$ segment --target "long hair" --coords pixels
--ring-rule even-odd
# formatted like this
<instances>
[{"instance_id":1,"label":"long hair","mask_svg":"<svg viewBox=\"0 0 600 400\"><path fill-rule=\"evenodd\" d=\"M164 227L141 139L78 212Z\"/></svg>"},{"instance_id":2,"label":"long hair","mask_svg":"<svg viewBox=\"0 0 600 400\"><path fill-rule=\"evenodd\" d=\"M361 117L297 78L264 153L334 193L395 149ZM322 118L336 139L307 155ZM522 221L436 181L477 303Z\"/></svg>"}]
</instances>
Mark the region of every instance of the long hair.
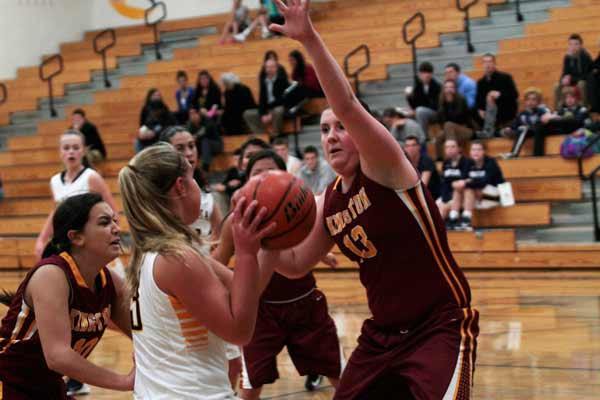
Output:
<instances>
[{"instance_id":1,"label":"long hair","mask_svg":"<svg viewBox=\"0 0 600 400\"><path fill-rule=\"evenodd\" d=\"M197 245L201 245L201 240L197 233L183 222L169 207L169 191L177 179L185 175L189 166L183 155L179 153L169 143L160 143L144 150L136 155L127 166L121 169L118 179L123 201L124 212L128 221L133 242L132 255L128 272L128 281L133 293L138 290L141 262L145 252L155 252L165 255L181 257L186 250L193 249L202 257L201 253L195 249Z\"/></svg>"},{"instance_id":2,"label":"long hair","mask_svg":"<svg viewBox=\"0 0 600 400\"><path fill-rule=\"evenodd\" d=\"M306 63L303 54L298 50L294 50L289 53L290 57L294 58L296 62L296 66L294 70L293 72L292 70L292 76L296 77L299 79L304 79L306 67Z\"/></svg>"},{"instance_id":3,"label":"long hair","mask_svg":"<svg viewBox=\"0 0 600 400\"><path fill-rule=\"evenodd\" d=\"M154 94L154 93L158 92L158 89L156 88L150 88L147 92L144 104L145 106L149 106L149 104L151 100L151 98Z\"/></svg>"}]
</instances>

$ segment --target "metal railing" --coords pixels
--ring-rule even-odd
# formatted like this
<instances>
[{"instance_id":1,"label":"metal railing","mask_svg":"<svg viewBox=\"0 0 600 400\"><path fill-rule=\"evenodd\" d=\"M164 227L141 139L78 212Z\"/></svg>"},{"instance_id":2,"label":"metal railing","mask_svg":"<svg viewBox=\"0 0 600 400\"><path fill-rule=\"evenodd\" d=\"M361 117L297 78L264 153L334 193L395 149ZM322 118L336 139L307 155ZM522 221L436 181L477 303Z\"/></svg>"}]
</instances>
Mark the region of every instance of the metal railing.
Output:
<instances>
[{"instance_id":1,"label":"metal railing","mask_svg":"<svg viewBox=\"0 0 600 400\"><path fill-rule=\"evenodd\" d=\"M467 51L472 54L475 50L471 40L470 23L469 11L471 7L477 4L479 0L472 0L467 3L468 4L462 5L460 0L456 0L456 6L458 10L464 13L465 29L466 36L467 40Z\"/></svg>"},{"instance_id":2,"label":"metal railing","mask_svg":"<svg viewBox=\"0 0 600 400\"><path fill-rule=\"evenodd\" d=\"M100 55L102 59L104 81L106 89L112 86L108 78L107 62L106 60L107 54L106 56L107 51L116 45L116 33L114 29L110 28L105 30L104 30L96 35L93 40L93 48L95 53ZM101 41L105 38L109 38L108 42L101 46Z\"/></svg>"},{"instance_id":3,"label":"metal railing","mask_svg":"<svg viewBox=\"0 0 600 400\"><path fill-rule=\"evenodd\" d=\"M600 241L600 227L597 202L598 202L596 187L596 180L597 176L600 171L600 165L593 170L589 176L591 186L592 198L592 202L594 225L594 235L595 241Z\"/></svg>"},{"instance_id":4,"label":"metal railing","mask_svg":"<svg viewBox=\"0 0 600 400\"><path fill-rule=\"evenodd\" d=\"M38 72L39 72L39 76L42 81L48 82L48 91L50 115L52 117L56 117L58 114L54 108L53 87L53 78L57 76L64 71L64 65L63 58L60 54L56 54L46 59L40 64ZM53 62L58 62L58 69L46 75L45 71Z\"/></svg>"},{"instance_id":5,"label":"metal railing","mask_svg":"<svg viewBox=\"0 0 600 400\"><path fill-rule=\"evenodd\" d=\"M167 8L165 2L159 1L161 2L153 2L151 6L145 10L144 17L145 25L151 27L152 27L154 36L154 44L156 57L157 61L162 59L162 55L160 52L160 34L158 30L158 26L167 16ZM156 20L151 20L152 14L160 7L162 14Z\"/></svg>"},{"instance_id":6,"label":"metal railing","mask_svg":"<svg viewBox=\"0 0 600 400\"><path fill-rule=\"evenodd\" d=\"M0 105L6 102L8 98L8 92L7 87L4 83L0 83Z\"/></svg>"},{"instance_id":7,"label":"metal railing","mask_svg":"<svg viewBox=\"0 0 600 400\"><path fill-rule=\"evenodd\" d=\"M416 82L417 76L417 61L416 42L419 38L425 34L426 30L426 26L425 17L422 12L417 12L412 16L404 22L402 29L403 39L406 44L411 46L412 50L412 55L413 75ZM409 34L408 30L410 26L415 20L419 21L420 28L419 31L409 38L408 34Z\"/></svg>"},{"instance_id":8,"label":"metal railing","mask_svg":"<svg viewBox=\"0 0 600 400\"><path fill-rule=\"evenodd\" d=\"M517 0L515 1L516 5L516 16L517 22L523 22L524 20L524 18L521 12L520 5L520 0Z\"/></svg>"},{"instance_id":9,"label":"metal railing","mask_svg":"<svg viewBox=\"0 0 600 400\"><path fill-rule=\"evenodd\" d=\"M364 44L362 44L347 54L344 59L344 70L347 77L353 79L355 88L355 92L358 98L360 98L360 92L359 88L360 80L360 75L363 71L369 67L371 63L370 50L368 46ZM362 51L363 51L365 55L365 63L352 72L349 71L350 65L350 58Z\"/></svg>"}]
</instances>

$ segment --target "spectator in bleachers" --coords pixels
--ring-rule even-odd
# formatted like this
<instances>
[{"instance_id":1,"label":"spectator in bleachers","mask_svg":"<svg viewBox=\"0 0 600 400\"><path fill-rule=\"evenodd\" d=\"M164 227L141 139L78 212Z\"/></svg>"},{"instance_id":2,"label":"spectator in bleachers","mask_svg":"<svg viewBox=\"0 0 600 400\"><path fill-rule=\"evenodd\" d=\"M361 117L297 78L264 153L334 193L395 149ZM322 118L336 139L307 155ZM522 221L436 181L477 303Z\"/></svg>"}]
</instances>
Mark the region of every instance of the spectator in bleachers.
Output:
<instances>
[{"instance_id":1,"label":"spectator in bleachers","mask_svg":"<svg viewBox=\"0 0 600 400\"><path fill-rule=\"evenodd\" d=\"M448 218L447 224L448 230L470 230L473 208L473 204L467 204L461 216L461 209L464 202L466 185L469 171L473 162L462 155L460 147L455 139L447 139L445 143L445 150L446 158L443 164L442 173L441 198L438 201L439 211L444 219Z\"/></svg>"},{"instance_id":2,"label":"spectator in bleachers","mask_svg":"<svg viewBox=\"0 0 600 400\"><path fill-rule=\"evenodd\" d=\"M441 90L441 84L433 77L434 69L432 64L428 62L424 62L419 65L418 74L414 88L406 87L406 98L413 111L415 119L419 124L425 134L428 134L428 125L436 120L437 112Z\"/></svg>"},{"instance_id":3,"label":"spectator in bleachers","mask_svg":"<svg viewBox=\"0 0 600 400\"><path fill-rule=\"evenodd\" d=\"M224 90L224 99L223 112L221 120L221 126L225 135L231 135L248 134L250 130L244 120L243 115L244 111L258 107L257 106L251 90L241 82L238 76L232 73L225 73L221 76L221 80Z\"/></svg>"},{"instance_id":4,"label":"spectator in bleachers","mask_svg":"<svg viewBox=\"0 0 600 400\"><path fill-rule=\"evenodd\" d=\"M211 163L214 156L222 152L224 147L223 140L215 123L212 119L205 116L195 109L191 109L189 113L189 119L186 130L192 134L196 139L196 144L202 163L201 167L204 172L209 172Z\"/></svg>"},{"instance_id":5,"label":"spectator in bleachers","mask_svg":"<svg viewBox=\"0 0 600 400\"><path fill-rule=\"evenodd\" d=\"M409 136L405 138L404 149L408 157L412 164L420 173L422 182L425 184L430 192L433 199L438 199L440 196L441 182L440 177L434 162L426 153L422 151L422 148L417 137L413 136Z\"/></svg>"},{"instance_id":6,"label":"spectator in bleachers","mask_svg":"<svg viewBox=\"0 0 600 400\"><path fill-rule=\"evenodd\" d=\"M274 140L273 145L273 149L282 159L286 163L286 167L287 171L291 174L296 175L299 170L302 166L302 161L295 157L289 154L289 140L285 137L281 137Z\"/></svg>"},{"instance_id":7,"label":"spectator in bleachers","mask_svg":"<svg viewBox=\"0 0 600 400\"><path fill-rule=\"evenodd\" d=\"M502 172L498 164L494 158L488 157L485 153L485 148L483 142L476 140L471 143L470 152L471 163L466 181L466 187L464 195L464 202L463 207L465 210L474 208L479 209L487 209L499 205L499 201L500 195L498 185L505 182Z\"/></svg>"},{"instance_id":8,"label":"spectator in bleachers","mask_svg":"<svg viewBox=\"0 0 600 400\"><path fill-rule=\"evenodd\" d=\"M587 103L589 104L591 112L600 113L600 52L597 57L593 62L590 72L588 75L586 83L586 89Z\"/></svg>"},{"instance_id":9,"label":"spectator in bleachers","mask_svg":"<svg viewBox=\"0 0 600 400\"><path fill-rule=\"evenodd\" d=\"M455 63L448 63L445 68L445 81L451 80L456 83L457 92L462 95L465 99L469 108L469 109L473 109L476 103L477 85L475 81L471 78L465 74L461 73L461 69L459 65Z\"/></svg>"},{"instance_id":10,"label":"spectator in bleachers","mask_svg":"<svg viewBox=\"0 0 600 400\"><path fill-rule=\"evenodd\" d=\"M218 119L219 115L222 111L222 106L221 99L222 95L221 90L208 71L202 69L198 75L195 91L195 96L192 108L196 108L204 116L216 120Z\"/></svg>"},{"instance_id":11,"label":"spectator in bleachers","mask_svg":"<svg viewBox=\"0 0 600 400\"><path fill-rule=\"evenodd\" d=\"M176 119L178 124L184 124L187 122L189 115L189 109L193 106L195 98L195 93L193 88L188 85L188 77L186 72L182 70L177 72L176 77L178 88L175 94L176 99L178 106L178 110L175 114Z\"/></svg>"},{"instance_id":12,"label":"spectator in bleachers","mask_svg":"<svg viewBox=\"0 0 600 400\"><path fill-rule=\"evenodd\" d=\"M258 109L250 109L245 111L243 115L246 122L254 133L259 134L266 131L272 139L283 133L284 101L284 93L289 85L288 78L278 74L278 64L274 59L270 59L265 62L265 78L260 81L260 89Z\"/></svg>"},{"instance_id":13,"label":"spectator in bleachers","mask_svg":"<svg viewBox=\"0 0 600 400\"><path fill-rule=\"evenodd\" d=\"M82 133L85 139L86 151L86 158L89 163L93 165L106 159L107 153L99 132L96 126L87 119L84 109L79 108L72 111L71 122L71 128Z\"/></svg>"},{"instance_id":14,"label":"spectator in bleachers","mask_svg":"<svg viewBox=\"0 0 600 400\"><path fill-rule=\"evenodd\" d=\"M233 0L233 6L232 10L231 19L225 24L219 43L222 44L229 42L235 38L235 36L244 31L250 26L249 11L248 7L242 4L244 2L241 0Z\"/></svg>"},{"instance_id":15,"label":"spectator in bleachers","mask_svg":"<svg viewBox=\"0 0 600 400\"><path fill-rule=\"evenodd\" d=\"M292 69L291 76L293 82L286 91L285 96L285 107L291 114L295 114L302 105L310 98L325 97L313 66L307 63L302 53L298 50L294 50L289 53L289 63Z\"/></svg>"},{"instance_id":16,"label":"spectator in bleachers","mask_svg":"<svg viewBox=\"0 0 600 400\"><path fill-rule=\"evenodd\" d=\"M523 111L519 114L510 127L503 128L502 135L506 137L514 137L514 142L513 147L510 153L502 155L506 158L511 158L518 157L526 138L534 135L535 130L541 125L545 125L551 120L553 116L549 108L542 104L542 95L540 89L533 87L526 89L524 97L525 107Z\"/></svg>"},{"instance_id":17,"label":"spectator in bleachers","mask_svg":"<svg viewBox=\"0 0 600 400\"><path fill-rule=\"evenodd\" d=\"M311 145L304 148L303 164L297 175L300 178L307 184L315 195L320 195L335 178L336 174L326 161L321 159L320 158L317 148Z\"/></svg>"},{"instance_id":18,"label":"spectator in bleachers","mask_svg":"<svg viewBox=\"0 0 600 400\"><path fill-rule=\"evenodd\" d=\"M585 81L593 66L593 61L589 53L583 47L583 38L578 34L573 34L569 36L567 50L563 60L563 67L560 80L555 87L555 110L561 106L560 101L562 97L562 88L570 86L577 86L585 99L585 92L586 86Z\"/></svg>"},{"instance_id":19,"label":"spectator in bleachers","mask_svg":"<svg viewBox=\"0 0 600 400\"><path fill-rule=\"evenodd\" d=\"M455 81L451 80L444 81L443 91L440 97L440 104L438 110L438 122L442 125L443 129L435 139L437 159L442 161L444 157L444 144L447 139L455 139L461 147L469 140L471 139L474 133L470 110L464 97L458 93Z\"/></svg>"},{"instance_id":20,"label":"spectator in bleachers","mask_svg":"<svg viewBox=\"0 0 600 400\"><path fill-rule=\"evenodd\" d=\"M403 145L408 137L416 137L421 145L425 146L427 138L420 125L415 121L407 117L402 110L399 110L395 108L389 108L384 110L382 120L383 124L387 127L398 142Z\"/></svg>"},{"instance_id":21,"label":"spectator in bleachers","mask_svg":"<svg viewBox=\"0 0 600 400\"><path fill-rule=\"evenodd\" d=\"M162 96L159 90L155 88L151 88L147 93L145 104L140 115L140 127L135 145L136 153L152 145L158 141L161 131L167 127L176 124L176 120L171 112L163 101Z\"/></svg>"},{"instance_id":22,"label":"spectator in bleachers","mask_svg":"<svg viewBox=\"0 0 600 400\"><path fill-rule=\"evenodd\" d=\"M289 80L287 72L283 66L279 62L279 58L277 52L273 50L269 50L265 52L263 60L263 64L259 73L259 82L261 82L265 79L266 75L266 65L267 61L272 60L276 62L277 66L277 78L284 78L287 80Z\"/></svg>"},{"instance_id":23,"label":"spectator in bleachers","mask_svg":"<svg viewBox=\"0 0 600 400\"><path fill-rule=\"evenodd\" d=\"M514 119L518 110L518 100L519 94L512 76L507 73L501 72L496 69L496 58L493 54L487 53L482 58L484 71L484 75L477 83L476 107L478 112L478 116L483 124L483 131L477 133L479 137L486 138L493 137L497 128L502 128L511 123Z\"/></svg>"},{"instance_id":24,"label":"spectator in bleachers","mask_svg":"<svg viewBox=\"0 0 600 400\"><path fill-rule=\"evenodd\" d=\"M283 24L284 20L276 5L274 0L260 0L261 7L255 20L251 22L249 26L237 35L234 35L234 39L238 42L244 42L257 26L261 26L261 35L263 39L269 39L273 34L267 27L272 23Z\"/></svg>"},{"instance_id":25,"label":"spectator in bleachers","mask_svg":"<svg viewBox=\"0 0 600 400\"><path fill-rule=\"evenodd\" d=\"M227 170L224 178L222 182L214 184L211 187L213 191L225 195L224 204L224 210L228 208L230 199L234 192L242 186L244 179L243 174L243 170L240 169L240 159L241 149L236 149L233 154L231 166Z\"/></svg>"}]
</instances>

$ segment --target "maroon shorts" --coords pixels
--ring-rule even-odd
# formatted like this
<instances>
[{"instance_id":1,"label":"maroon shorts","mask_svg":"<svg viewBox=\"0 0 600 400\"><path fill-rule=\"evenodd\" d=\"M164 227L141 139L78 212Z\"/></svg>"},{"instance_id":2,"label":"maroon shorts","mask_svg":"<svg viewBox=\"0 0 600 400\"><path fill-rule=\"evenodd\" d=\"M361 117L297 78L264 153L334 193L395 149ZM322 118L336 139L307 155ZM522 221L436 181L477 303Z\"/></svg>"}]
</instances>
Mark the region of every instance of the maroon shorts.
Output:
<instances>
[{"instance_id":1,"label":"maroon shorts","mask_svg":"<svg viewBox=\"0 0 600 400\"><path fill-rule=\"evenodd\" d=\"M293 363L300 375L317 374L337 378L341 375L341 355L336 326L329 314L325 295L316 289L306 297L291 303L276 304L260 302L254 335L250 343L243 348L243 371L242 388L247 389L258 388L266 384L274 383L279 377L277 366L277 356L285 346Z\"/></svg>"},{"instance_id":2,"label":"maroon shorts","mask_svg":"<svg viewBox=\"0 0 600 400\"><path fill-rule=\"evenodd\" d=\"M24 385L5 382L0 382L1 394L0 399L5 400L37 400L41 399L54 400L67 400L66 391L66 386L62 380L52 383L50 383L39 385L34 382Z\"/></svg>"},{"instance_id":3,"label":"maroon shorts","mask_svg":"<svg viewBox=\"0 0 600 400\"><path fill-rule=\"evenodd\" d=\"M478 334L478 312L472 308L458 309L454 308L437 312L412 330L392 331L378 328L371 319L364 321L357 347L351 356L345 369L334 398L335 400L378 399L443 399L448 398L460 400L470 399L476 349L476 338Z\"/></svg>"}]
</instances>

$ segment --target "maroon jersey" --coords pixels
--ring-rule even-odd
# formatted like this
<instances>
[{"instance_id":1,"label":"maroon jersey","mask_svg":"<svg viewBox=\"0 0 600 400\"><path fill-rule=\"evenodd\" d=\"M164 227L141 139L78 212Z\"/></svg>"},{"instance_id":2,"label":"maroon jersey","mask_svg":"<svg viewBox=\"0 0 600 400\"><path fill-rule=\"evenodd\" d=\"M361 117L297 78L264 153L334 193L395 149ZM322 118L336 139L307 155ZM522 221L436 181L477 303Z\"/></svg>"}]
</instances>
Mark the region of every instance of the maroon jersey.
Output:
<instances>
[{"instance_id":1,"label":"maroon jersey","mask_svg":"<svg viewBox=\"0 0 600 400\"><path fill-rule=\"evenodd\" d=\"M51 264L57 266L63 270L70 286L69 310L71 323L71 347L84 357L88 356L101 338L109 322L111 313L111 305L116 296L113 282L107 267L102 268L96 279L96 293L88 288L75 262L68 253L64 252L59 256L54 256L41 260L28 274L18 289L0 328L0 381L17 385L41 388L47 385L53 387L62 383L62 376L48 368L44 356L36 324L35 312L25 301L25 291L30 278L40 266Z\"/></svg>"},{"instance_id":2,"label":"maroon jersey","mask_svg":"<svg viewBox=\"0 0 600 400\"><path fill-rule=\"evenodd\" d=\"M268 302L285 302L299 298L306 294L316 287L316 282L312 272L299 279L289 279L282 275L276 272L274 272L271 279L268 284L262 295L261 300Z\"/></svg>"},{"instance_id":3,"label":"maroon jersey","mask_svg":"<svg viewBox=\"0 0 600 400\"><path fill-rule=\"evenodd\" d=\"M420 182L412 189L394 191L373 181L359 171L347 193L342 193L340 177L327 188L324 207L324 219L325 227L340 249L347 257L359 264L361 282L366 288L369 306L376 324L383 328L410 329L426 319L430 314L450 304L454 304L461 309L470 305L470 289L467 281L453 257L449 247L443 222L434 201Z\"/></svg>"}]
</instances>

